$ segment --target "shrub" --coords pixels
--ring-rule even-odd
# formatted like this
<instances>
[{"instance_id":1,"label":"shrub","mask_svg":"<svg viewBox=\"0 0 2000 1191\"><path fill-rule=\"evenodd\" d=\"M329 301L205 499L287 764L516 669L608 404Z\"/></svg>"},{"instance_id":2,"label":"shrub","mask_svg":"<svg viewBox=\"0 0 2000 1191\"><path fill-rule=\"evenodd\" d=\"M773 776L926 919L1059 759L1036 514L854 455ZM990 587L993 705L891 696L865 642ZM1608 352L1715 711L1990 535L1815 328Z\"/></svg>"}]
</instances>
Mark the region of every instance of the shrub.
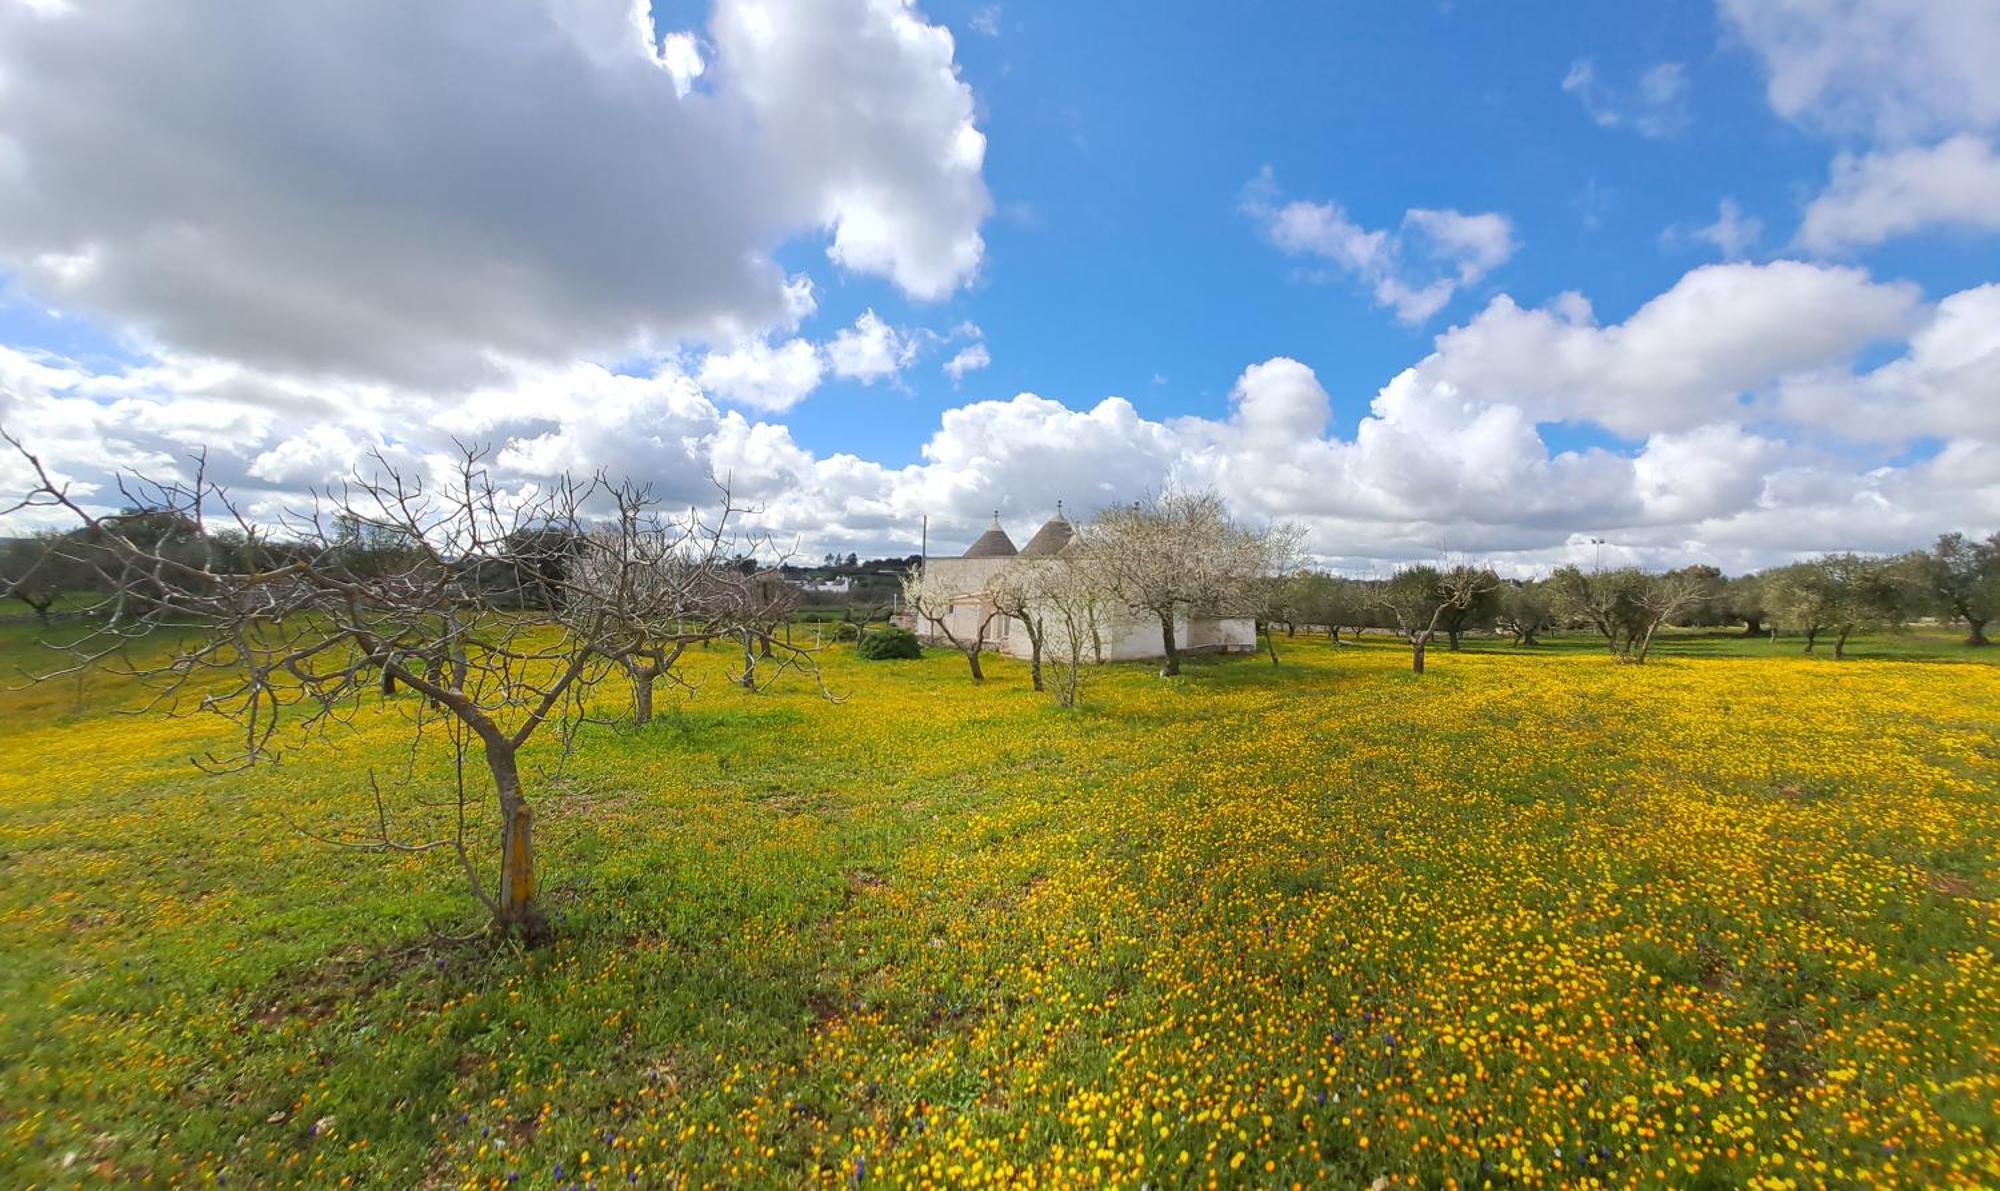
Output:
<instances>
[{"instance_id":1,"label":"shrub","mask_svg":"<svg viewBox=\"0 0 2000 1191\"><path fill-rule=\"evenodd\" d=\"M922 656L921 647L917 638L911 631L897 627L888 627L862 637L857 646L857 653L863 659L872 660L916 659Z\"/></svg>"}]
</instances>

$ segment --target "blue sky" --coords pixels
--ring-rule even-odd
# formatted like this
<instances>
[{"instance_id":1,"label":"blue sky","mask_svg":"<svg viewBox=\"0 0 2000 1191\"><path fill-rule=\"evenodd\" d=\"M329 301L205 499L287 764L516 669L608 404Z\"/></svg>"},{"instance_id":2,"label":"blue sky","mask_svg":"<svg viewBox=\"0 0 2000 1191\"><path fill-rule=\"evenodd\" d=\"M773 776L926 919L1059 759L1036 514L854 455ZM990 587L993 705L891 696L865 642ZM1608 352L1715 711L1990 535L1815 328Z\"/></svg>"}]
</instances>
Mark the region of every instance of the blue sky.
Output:
<instances>
[{"instance_id":1,"label":"blue sky","mask_svg":"<svg viewBox=\"0 0 2000 1191\"><path fill-rule=\"evenodd\" d=\"M1748 565L1844 546L1884 550L2000 523L2000 89L2000 11L1980 0L1679 0L1658 4L1068 4L882 0L571 0L543 5L309 3L247 12L220 0L191 0L170 20L139 0L37 1L0 8L0 417L88 488L207 449L250 504L274 512L378 450L415 462L471 438L524 484L555 469L625 471L692 498L713 471L764 506L770 529L822 548L898 549L923 521L968 537L993 507L1027 530L1063 495L1076 510L1169 485L1216 487L1243 518L1299 522L1320 558L1361 566L1462 551L1533 571L1606 536L1633 562Z\"/></svg>"},{"instance_id":2,"label":"blue sky","mask_svg":"<svg viewBox=\"0 0 2000 1191\"><path fill-rule=\"evenodd\" d=\"M1000 8L998 37L970 31L980 3L929 7L961 33L959 56L993 145L986 171L1000 214L988 227L989 259L978 284L942 311L898 299L893 286L865 277L829 287L819 317L837 326L867 307L941 325L970 318L984 329L996 363L957 389L932 371L909 377L908 415L884 416L879 392L834 380L789 422L806 445L909 463L935 423L928 415L972 396L1034 391L1075 404L1123 394L1151 415L1221 415L1243 362L1286 354L1311 365L1334 398L1337 424L1351 429L1383 382L1424 353L1433 334L1502 291L1532 306L1568 289L1586 293L1606 322L1621 318L1715 253L1707 244L1666 233L1710 224L1725 194L1765 221L1772 250L1791 232L1802 196L1825 181L1827 143L1770 113L1756 57L1725 34L1711 5L1490 4L1178 6L1166 20L1151 6L1012 3ZM1290 194L1338 200L1364 226L1391 226L1409 206L1508 212L1523 246L1512 260L1423 326L1401 326L1355 283L1298 281L1296 264L1269 249L1237 209L1244 185L1269 164ZM1661 61L1686 65L1688 130L1664 138L1600 127L1560 82L1583 59L1618 88ZM1877 255L1882 270L1945 293L1990 276L1950 235L1940 244L1893 244Z\"/></svg>"}]
</instances>

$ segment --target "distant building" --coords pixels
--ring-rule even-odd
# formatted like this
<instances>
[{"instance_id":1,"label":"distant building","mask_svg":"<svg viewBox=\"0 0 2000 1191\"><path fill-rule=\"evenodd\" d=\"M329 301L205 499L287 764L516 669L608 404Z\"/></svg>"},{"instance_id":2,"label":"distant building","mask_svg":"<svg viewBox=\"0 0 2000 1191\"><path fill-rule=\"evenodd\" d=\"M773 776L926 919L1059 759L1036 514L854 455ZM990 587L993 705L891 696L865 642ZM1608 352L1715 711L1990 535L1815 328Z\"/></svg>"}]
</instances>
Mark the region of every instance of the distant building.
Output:
<instances>
[{"instance_id":1,"label":"distant building","mask_svg":"<svg viewBox=\"0 0 2000 1191\"><path fill-rule=\"evenodd\" d=\"M1056 514L1046 521L1020 550L1000 524L997 513L988 529L958 558L929 558L923 564L928 574L957 592L945 622L959 640L967 640L994 608L990 594L995 578L1022 559L1055 557L1069 552L1077 537L1075 528L1063 515L1059 506ZM1125 661L1163 658L1164 646L1158 621L1149 615L1137 615L1109 600L1100 629L1104 661ZM1181 653L1254 652L1257 647L1254 621L1246 617L1181 616L1175 626L1176 641ZM996 615L986 624L984 647L1024 659L1031 653L1028 635L1010 618ZM933 627L907 611L899 614L897 621L928 640L943 640Z\"/></svg>"},{"instance_id":2,"label":"distant building","mask_svg":"<svg viewBox=\"0 0 2000 1191\"><path fill-rule=\"evenodd\" d=\"M846 595L851 593L853 585L852 577L847 576L827 578L787 580L795 587L804 592L816 594L829 594Z\"/></svg>"}]
</instances>

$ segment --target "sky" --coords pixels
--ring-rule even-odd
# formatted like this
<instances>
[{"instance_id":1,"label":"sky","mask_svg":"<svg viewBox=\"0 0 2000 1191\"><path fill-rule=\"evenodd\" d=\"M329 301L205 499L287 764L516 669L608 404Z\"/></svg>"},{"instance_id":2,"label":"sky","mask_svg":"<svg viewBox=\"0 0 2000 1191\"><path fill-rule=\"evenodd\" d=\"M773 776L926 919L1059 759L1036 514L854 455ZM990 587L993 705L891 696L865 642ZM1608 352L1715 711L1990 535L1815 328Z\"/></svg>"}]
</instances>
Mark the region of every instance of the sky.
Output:
<instances>
[{"instance_id":1,"label":"sky","mask_svg":"<svg viewBox=\"0 0 2000 1191\"><path fill-rule=\"evenodd\" d=\"M0 422L97 507L115 506L118 474L185 475L196 450L253 516L272 517L379 455L420 474L472 443L517 492L566 470L646 480L668 501L702 502L720 477L777 543L803 554L913 552L926 517L938 552L969 543L995 513L1020 542L1061 502L1072 515L1171 488L1215 488L1246 523L1294 522L1321 563L1355 572L1459 556L1523 574L1577 559L1748 569L1829 550L1891 551L2000 527L2000 70L2000 5L1988 0L1671 0L1645 5L1486 2L1169 4L862 0L434 0L309 0L274 6L211 0L0 0ZM25 487L22 463L5 458L0 494ZM0 532L37 529L40 515L14 514Z\"/></svg>"}]
</instances>

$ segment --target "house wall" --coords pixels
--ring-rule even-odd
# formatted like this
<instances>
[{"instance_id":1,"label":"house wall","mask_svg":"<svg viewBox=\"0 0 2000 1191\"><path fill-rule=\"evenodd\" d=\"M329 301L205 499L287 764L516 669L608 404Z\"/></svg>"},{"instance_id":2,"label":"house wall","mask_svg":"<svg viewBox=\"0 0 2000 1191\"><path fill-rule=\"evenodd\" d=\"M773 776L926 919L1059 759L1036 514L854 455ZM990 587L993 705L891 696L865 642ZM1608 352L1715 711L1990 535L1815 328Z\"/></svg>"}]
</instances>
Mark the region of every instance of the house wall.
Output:
<instances>
[{"instance_id":1,"label":"house wall","mask_svg":"<svg viewBox=\"0 0 2000 1191\"><path fill-rule=\"evenodd\" d=\"M981 594L994 577L1016 561L1011 557L985 559L932 559L927 562L933 576L968 594L946 619L954 636L966 641L991 605ZM1165 655L1157 618L1111 609L1100 631L1105 661L1131 661L1157 659ZM1175 640L1184 652L1253 652L1256 647L1254 623L1247 618L1181 617L1176 617ZM986 626L986 648L1024 659L1031 655L1032 643L1019 624L1006 617L996 617ZM913 626L920 637L941 642L942 638L928 623Z\"/></svg>"}]
</instances>

